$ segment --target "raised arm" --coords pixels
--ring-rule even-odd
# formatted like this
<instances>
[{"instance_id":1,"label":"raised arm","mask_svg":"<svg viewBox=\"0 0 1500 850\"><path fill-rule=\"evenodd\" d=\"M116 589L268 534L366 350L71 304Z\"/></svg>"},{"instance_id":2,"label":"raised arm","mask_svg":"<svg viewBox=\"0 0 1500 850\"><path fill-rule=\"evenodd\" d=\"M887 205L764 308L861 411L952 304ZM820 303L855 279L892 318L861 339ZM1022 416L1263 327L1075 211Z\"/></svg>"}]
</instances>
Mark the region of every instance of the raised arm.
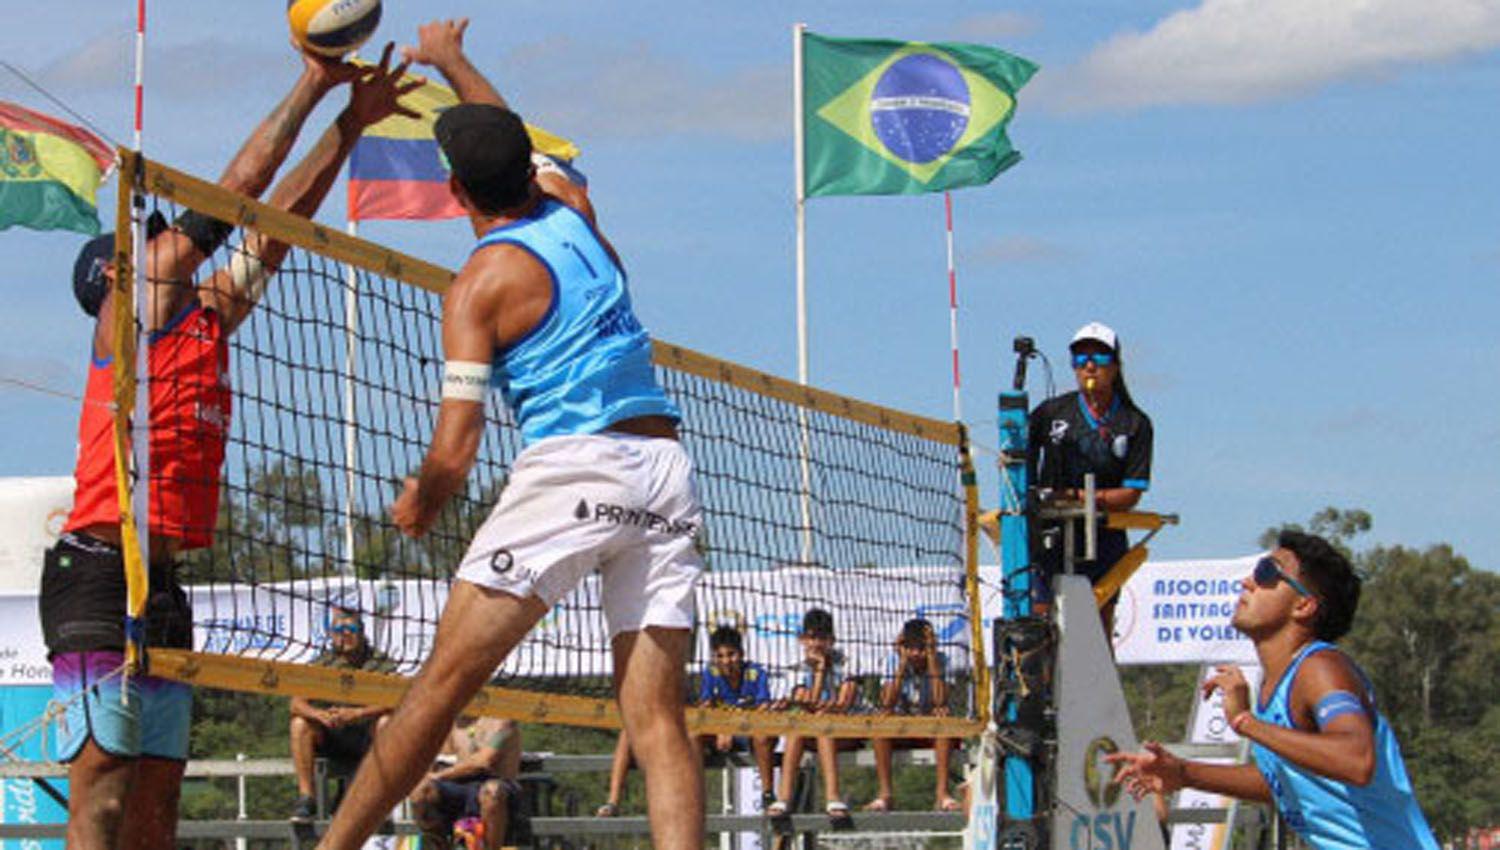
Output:
<instances>
[{"instance_id":1,"label":"raised arm","mask_svg":"<svg viewBox=\"0 0 1500 850\"><path fill-rule=\"evenodd\" d=\"M399 105L400 96L422 85L415 81L398 85L407 65L391 70L389 64L394 45L388 43L377 66L364 69L352 83L349 103L301 161L275 186L268 201L270 205L309 219L321 205L365 128L395 113L418 118L416 113ZM290 246L249 231L243 244L237 247L227 268L221 269L199 290L200 300L220 313L226 333L234 331L258 301L269 277L277 271Z\"/></svg>"},{"instance_id":2,"label":"raised arm","mask_svg":"<svg viewBox=\"0 0 1500 850\"><path fill-rule=\"evenodd\" d=\"M1322 652L1309 657L1299 670L1292 694L1292 710L1294 715L1318 730L1291 729L1246 716L1234 725L1239 734L1265 747L1288 761L1315 773L1342 782L1364 787L1371 781L1376 765L1373 717L1364 684L1347 659L1335 652Z\"/></svg>"},{"instance_id":3,"label":"raised arm","mask_svg":"<svg viewBox=\"0 0 1500 850\"><path fill-rule=\"evenodd\" d=\"M331 89L352 79L358 68L304 53L304 68L288 95L262 120L224 170L218 182L228 190L258 198L283 163L310 112ZM146 276L150 283L148 295L148 329L160 329L192 302L194 291L190 281L200 265L221 242L229 226L191 211L179 219L174 226L150 240L146 256Z\"/></svg>"},{"instance_id":4,"label":"raised arm","mask_svg":"<svg viewBox=\"0 0 1500 850\"><path fill-rule=\"evenodd\" d=\"M466 18L433 21L418 28L418 45L403 47L402 54L406 62L425 64L433 67L443 74L462 102L491 104L506 109L511 108L486 77L474 67L463 52L463 36L470 20Z\"/></svg>"}]
</instances>

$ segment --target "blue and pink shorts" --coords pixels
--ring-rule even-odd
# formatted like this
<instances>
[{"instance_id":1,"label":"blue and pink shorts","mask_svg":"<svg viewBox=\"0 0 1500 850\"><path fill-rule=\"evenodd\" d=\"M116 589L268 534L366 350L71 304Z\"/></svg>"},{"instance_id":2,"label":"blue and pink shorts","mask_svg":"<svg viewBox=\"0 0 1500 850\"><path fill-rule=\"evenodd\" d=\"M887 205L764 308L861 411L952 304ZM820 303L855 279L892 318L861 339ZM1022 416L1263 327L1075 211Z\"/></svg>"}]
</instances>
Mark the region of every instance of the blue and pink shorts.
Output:
<instances>
[{"instance_id":1,"label":"blue and pink shorts","mask_svg":"<svg viewBox=\"0 0 1500 850\"><path fill-rule=\"evenodd\" d=\"M127 680L117 673L124 661L123 653L112 650L55 653L52 660L54 701L67 706L56 722L56 758L64 763L75 759L89 738L103 751L119 757L150 757L182 761L187 759L192 705L191 686L150 676L132 676Z\"/></svg>"}]
</instances>

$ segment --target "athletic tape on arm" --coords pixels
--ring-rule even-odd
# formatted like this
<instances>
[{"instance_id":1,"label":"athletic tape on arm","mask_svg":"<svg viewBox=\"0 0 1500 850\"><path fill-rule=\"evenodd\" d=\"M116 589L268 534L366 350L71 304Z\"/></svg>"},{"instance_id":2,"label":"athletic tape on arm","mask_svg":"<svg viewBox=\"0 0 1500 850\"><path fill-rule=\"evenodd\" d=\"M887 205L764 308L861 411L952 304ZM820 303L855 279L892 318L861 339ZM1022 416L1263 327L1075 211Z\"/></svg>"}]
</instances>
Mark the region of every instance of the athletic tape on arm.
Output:
<instances>
[{"instance_id":1,"label":"athletic tape on arm","mask_svg":"<svg viewBox=\"0 0 1500 850\"><path fill-rule=\"evenodd\" d=\"M253 304L257 303L263 294L271 272L267 270L258 255L246 249L242 242L232 248L229 269L231 284L236 294Z\"/></svg>"},{"instance_id":2,"label":"athletic tape on arm","mask_svg":"<svg viewBox=\"0 0 1500 850\"><path fill-rule=\"evenodd\" d=\"M1315 718L1319 729L1324 729L1334 719L1345 714L1356 713L1365 713L1365 707L1359 697L1348 691L1337 690L1328 693L1315 705Z\"/></svg>"},{"instance_id":3,"label":"athletic tape on arm","mask_svg":"<svg viewBox=\"0 0 1500 850\"><path fill-rule=\"evenodd\" d=\"M484 400L488 387L492 369L491 364L468 361L446 361L442 386L442 398L479 402Z\"/></svg>"}]
</instances>

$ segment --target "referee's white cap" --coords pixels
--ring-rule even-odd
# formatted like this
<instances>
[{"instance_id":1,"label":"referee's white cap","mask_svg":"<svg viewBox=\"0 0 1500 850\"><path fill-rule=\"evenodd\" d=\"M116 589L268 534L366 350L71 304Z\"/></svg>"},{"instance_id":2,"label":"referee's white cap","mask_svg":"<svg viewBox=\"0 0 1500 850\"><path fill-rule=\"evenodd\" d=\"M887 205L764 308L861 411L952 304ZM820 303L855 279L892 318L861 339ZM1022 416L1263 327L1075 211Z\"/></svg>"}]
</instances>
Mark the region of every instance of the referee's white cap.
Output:
<instances>
[{"instance_id":1,"label":"referee's white cap","mask_svg":"<svg viewBox=\"0 0 1500 850\"><path fill-rule=\"evenodd\" d=\"M1080 328L1074 335L1070 344L1070 348L1086 341L1098 341L1112 350L1118 350L1118 340L1115 331L1105 324L1098 322L1090 322Z\"/></svg>"}]
</instances>

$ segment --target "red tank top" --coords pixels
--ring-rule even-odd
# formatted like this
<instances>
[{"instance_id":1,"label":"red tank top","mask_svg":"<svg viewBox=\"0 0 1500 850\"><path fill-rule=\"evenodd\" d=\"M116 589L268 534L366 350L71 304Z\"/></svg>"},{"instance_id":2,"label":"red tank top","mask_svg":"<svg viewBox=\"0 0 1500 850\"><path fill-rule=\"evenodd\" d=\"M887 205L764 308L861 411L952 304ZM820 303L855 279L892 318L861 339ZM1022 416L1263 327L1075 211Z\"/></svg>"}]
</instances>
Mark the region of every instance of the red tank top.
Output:
<instances>
[{"instance_id":1,"label":"red tank top","mask_svg":"<svg viewBox=\"0 0 1500 850\"><path fill-rule=\"evenodd\" d=\"M194 305L152 336L149 346L150 390L150 533L179 540L184 550L211 545L219 495L219 481L230 417L232 396L228 379L228 349L217 313ZM91 364L80 423L74 506L65 529L71 531L94 525L119 523L119 514L113 442L113 362L95 359Z\"/></svg>"}]
</instances>

